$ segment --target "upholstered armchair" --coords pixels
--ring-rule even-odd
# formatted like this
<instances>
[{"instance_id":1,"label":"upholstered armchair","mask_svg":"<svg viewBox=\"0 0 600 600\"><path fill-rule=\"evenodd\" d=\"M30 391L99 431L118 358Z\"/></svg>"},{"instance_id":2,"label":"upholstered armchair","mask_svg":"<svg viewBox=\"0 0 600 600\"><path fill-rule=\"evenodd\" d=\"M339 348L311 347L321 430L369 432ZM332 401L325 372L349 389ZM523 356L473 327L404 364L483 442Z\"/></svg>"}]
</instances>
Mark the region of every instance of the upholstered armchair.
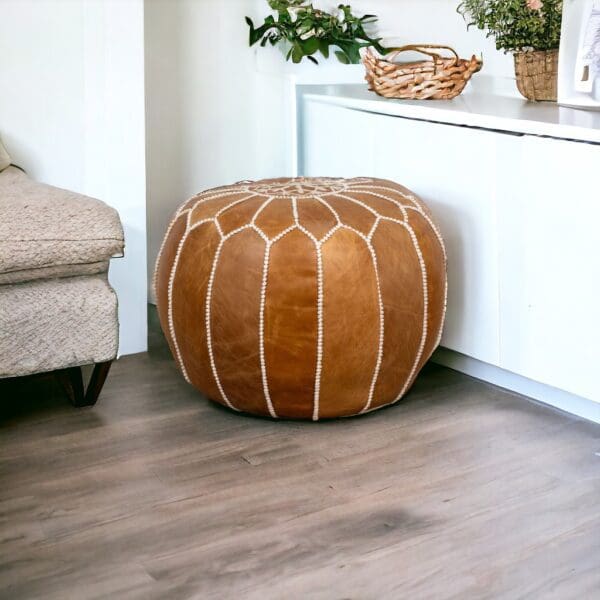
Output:
<instances>
[{"instance_id":1,"label":"upholstered armchair","mask_svg":"<svg viewBox=\"0 0 600 600\"><path fill-rule=\"evenodd\" d=\"M117 296L107 280L109 262L112 257L122 256L124 245L123 232L117 212L100 201L33 181L19 168L12 166L0 143L0 378L11 378L47 372L57 372L74 406L87 406L96 402L118 348ZM81 366L94 364L94 369L86 391L83 382Z\"/></svg>"}]
</instances>

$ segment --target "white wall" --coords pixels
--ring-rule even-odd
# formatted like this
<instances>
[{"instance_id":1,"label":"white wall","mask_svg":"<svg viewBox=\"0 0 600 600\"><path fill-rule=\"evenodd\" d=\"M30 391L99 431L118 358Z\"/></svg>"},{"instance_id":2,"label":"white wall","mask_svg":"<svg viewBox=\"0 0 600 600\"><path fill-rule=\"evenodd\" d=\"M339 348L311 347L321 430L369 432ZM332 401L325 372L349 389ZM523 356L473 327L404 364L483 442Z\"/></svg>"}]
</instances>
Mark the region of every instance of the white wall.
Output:
<instances>
[{"instance_id":1,"label":"white wall","mask_svg":"<svg viewBox=\"0 0 600 600\"><path fill-rule=\"evenodd\" d=\"M243 17L260 15L261 0L147 0L145 7L146 39L146 68L149 276L151 276L158 249L172 213L187 198L204 189L245 179L256 179L288 173L292 167L288 150L291 146L287 124L286 84L276 73L259 73L256 68L254 52L247 47L247 28Z\"/></svg>"},{"instance_id":2,"label":"white wall","mask_svg":"<svg viewBox=\"0 0 600 600\"><path fill-rule=\"evenodd\" d=\"M100 198L118 209L125 232L125 257L111 264L110 279L118 294L121 335L120 340L120 354L128 354L145 351L147 347L147 251L146 196L144 48L144 0L86 0L84 4L85 100L85 123L86 139L84 159L85 177L84 193Z\"/></svg>"},{"instance_id":3,"label":"white wall","mask_svg":"<svg viewBox=\"0 0 600 600\"><path fill-rule=\"evenodd\" d=\"M85 144L83 91L84 87L84 9L83 4L56 1L36 2L32 0L3 0L0 9L0 134L15 163L24 166L34 177L51 184L82 191L84 178L83 171L82 150Z\"/></svg>"},{"instance_id":4,"label":"white wall","mask_svg":"<svg viewBox=\"0 0 600 600\"><path fill-rule=\"evenodd\" d=\"M145 350L147 345L146 318L146 255L144 125L143 0L89 0L85 2L66 0L2 0L0 10L0 133L15 162L24 168L37 180L98 197L119 210L124 225L126 240L126 254L124 259L113 261L110 278L118 293L121 329L120 352L126 354Z\"/></svg>"}]
</instances>

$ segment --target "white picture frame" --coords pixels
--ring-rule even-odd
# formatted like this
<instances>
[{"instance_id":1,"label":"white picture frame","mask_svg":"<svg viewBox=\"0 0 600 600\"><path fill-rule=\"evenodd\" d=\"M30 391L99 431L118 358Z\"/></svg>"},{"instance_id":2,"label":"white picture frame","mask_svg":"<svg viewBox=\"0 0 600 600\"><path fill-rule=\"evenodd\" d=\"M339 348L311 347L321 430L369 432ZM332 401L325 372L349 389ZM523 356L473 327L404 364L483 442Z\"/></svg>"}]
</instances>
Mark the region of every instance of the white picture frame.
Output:
<instances>
[{"instance_id":1,"label":"white picture frame","mask_svg":"<svg viewBox=\"0 0 600 600\"><path fill-rule=\"evenodd\" d=\"M600 0L564 0L561 40L559 59L558 90L558 103L562 105L593 110L600 110Z\"/></svg>"}]
</instances>

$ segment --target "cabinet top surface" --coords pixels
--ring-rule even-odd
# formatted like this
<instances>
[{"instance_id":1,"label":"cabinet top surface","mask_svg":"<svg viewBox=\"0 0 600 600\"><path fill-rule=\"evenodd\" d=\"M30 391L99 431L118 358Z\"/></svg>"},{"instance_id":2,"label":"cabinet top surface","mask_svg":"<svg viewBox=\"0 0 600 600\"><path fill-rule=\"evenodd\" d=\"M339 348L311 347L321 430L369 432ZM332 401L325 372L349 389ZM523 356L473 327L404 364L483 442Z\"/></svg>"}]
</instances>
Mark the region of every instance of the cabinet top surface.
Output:
<instances>
[{"instance_id":1,"label":"cabinet top surface","mask_svg":"<svg viewBox=\"0 0 600 600\"><path fill-rule=\"evenodd\" d=\"M464 92L453 100L399 100L383 98L368 90L366 84L307 85L299 86L304 99L342 106L352 109L393 116L490 129L516 133L546 136L600 144L600 112L566 107L546 102L537 103L528 101L520 97L517 92L488 78L481 77L479 82L470 84Z\"/></svg>"}]
</instances>

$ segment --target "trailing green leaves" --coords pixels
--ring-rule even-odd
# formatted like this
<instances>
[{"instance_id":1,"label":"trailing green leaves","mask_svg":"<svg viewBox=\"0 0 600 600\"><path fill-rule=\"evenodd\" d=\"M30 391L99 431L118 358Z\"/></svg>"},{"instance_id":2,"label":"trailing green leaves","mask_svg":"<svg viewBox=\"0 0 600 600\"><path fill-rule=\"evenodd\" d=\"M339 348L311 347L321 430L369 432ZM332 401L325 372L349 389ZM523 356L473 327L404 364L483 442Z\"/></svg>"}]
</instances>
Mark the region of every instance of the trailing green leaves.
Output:
<instances>
[{"instance_id":1,"label":"trailing green leaves","mask_svg":"<svg viewBox=\"0 0 600 600\"><path fill-rule=\"evenodd\" d=\"M340 4L336 14L331 14L313 7L312 3L306 0L268 0L268 4L275 14L266 17L263 24L256 28L251 18L245 17L249 28L249 46L259 43L263 47L269 44L273 46L283 42L289 47L285 58L299 64L304 57L318 64L315 54L319 53L325 58L329 58L331 46L335 48L335 54L339 61L345 64L356 64L360 62L360 49L371 46L384 55L387 51L380 43L382 38L372 38L365 29L377 21L376 15L366 15L359 17L353 15L350 5Z\"/></svg>"},{"instance_id":2,"label":"trailing green leaves","mask_svg":"<svg viewBox=\"0 0 600 600\"><path fill-rule=\"evenodd\" d=\"M487 36L495 39L497 49L506 51L539 50L547 50L559 48L562 14L562 0L464 0L459 5L457 10L465 18L468 27L475 26L479 29L488 31Z\"/></svg>"}]
</instances>

